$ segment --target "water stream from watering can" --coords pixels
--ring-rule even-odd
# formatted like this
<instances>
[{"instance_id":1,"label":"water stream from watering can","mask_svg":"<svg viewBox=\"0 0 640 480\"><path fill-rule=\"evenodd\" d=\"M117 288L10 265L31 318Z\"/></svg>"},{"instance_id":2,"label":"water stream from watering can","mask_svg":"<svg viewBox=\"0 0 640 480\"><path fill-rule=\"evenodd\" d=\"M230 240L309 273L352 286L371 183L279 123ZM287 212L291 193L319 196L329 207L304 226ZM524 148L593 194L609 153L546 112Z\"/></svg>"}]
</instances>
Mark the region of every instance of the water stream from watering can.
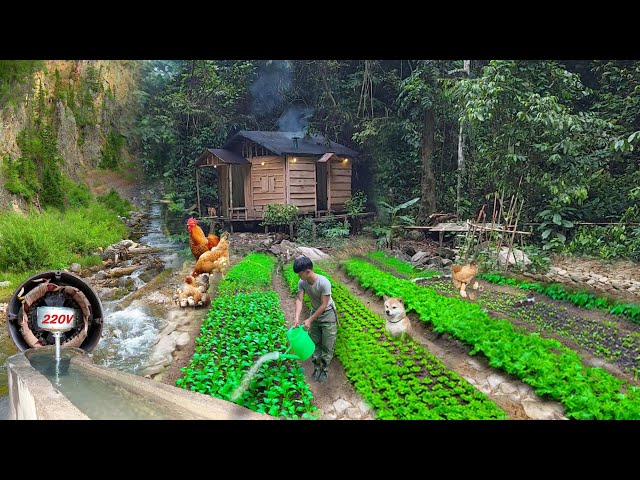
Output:
<instances>
[{"instance_id":1,"label":"water stream from watering can","mask_svg":"<svg viewBox=\"0 0 640 480\"><path fill-rule=\"evenodd\" d=\"M230 397L230 400L235 402L242 394L246 390L250 383L253 378L262 364L267 361L278 359L280 352L273 351L261 356L254 364L245 375L242 380L240 384L232 394Z\"/></svg>"}]
</instances>

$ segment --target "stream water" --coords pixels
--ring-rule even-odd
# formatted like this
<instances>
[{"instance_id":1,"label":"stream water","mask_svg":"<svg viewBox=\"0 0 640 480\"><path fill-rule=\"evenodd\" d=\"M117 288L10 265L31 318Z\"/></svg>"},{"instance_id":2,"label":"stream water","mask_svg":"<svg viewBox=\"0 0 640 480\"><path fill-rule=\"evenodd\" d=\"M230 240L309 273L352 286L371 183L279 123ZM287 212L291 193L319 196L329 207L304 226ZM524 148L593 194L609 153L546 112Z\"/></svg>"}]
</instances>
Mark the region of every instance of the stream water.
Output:
<instances>
[{"instance_id":1,"label":"stream water","mask_svg":"<svg viewBox=\"0 0 640 480\"><path fill-rule=\"evenodd\" d=\"M152 315L146 306L137 300L124 309L119 308L119 303L124 299L120 299L115 301L103 302L105 317L102 339L96 348L92 352L95 363L131 373L138 373L145 368L155 341L159 332L166 324L165 320ZM178 252L181 247L179 243L173 242L164 234L168 222L166 205L159 202L153 202L150 207L149 213L148 234L140 238L139 242L162 250L160 257L168 269L181 268L181 261ZM139 277L143 269L135 270L130 276L138 288L142 287L146 283Z\"/></svg>"}]
</instances>

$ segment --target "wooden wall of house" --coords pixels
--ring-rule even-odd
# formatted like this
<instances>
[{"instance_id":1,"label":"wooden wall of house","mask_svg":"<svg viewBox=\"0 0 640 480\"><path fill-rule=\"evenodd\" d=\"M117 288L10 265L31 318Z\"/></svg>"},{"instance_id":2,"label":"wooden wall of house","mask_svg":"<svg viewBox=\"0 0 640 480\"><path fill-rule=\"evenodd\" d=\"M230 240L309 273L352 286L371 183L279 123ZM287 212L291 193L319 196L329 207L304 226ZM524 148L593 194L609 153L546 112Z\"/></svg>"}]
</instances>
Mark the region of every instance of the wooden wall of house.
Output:
<instances>
[{"instance_id":1,"label":"wooden wall of house","mask_svg":"<svg viewBox=\"0 0 640 480\"><path fill-rule=\"evenodd\" d=\"M300 157L296 157L296 162L293 162L293 157L288 157L288 203L298 206L300 213L304 213L315 212L316 208L316 174L315 165L316 157L310 158Z\"/></svg>"},{"instance_id":2,"label":"wooden wall of house","mask_svg":"<svg viewBox=\"0 0 640 480\"><path fill-rule=\"evenodd\" d=\"M259 156L251 159L251 179L252 207L256 210L252 213L258 218L262 217L262 210L266 204L273 203L277 203L282 204L286 203L285 180L285 169L284 158L279 156ZM261 165L263 161L265 164Z\"/></svg>"},{"instance_id":3,"label":"wooden wall of house","mask_svg":"<svg viewBox=\"0 0 640 480\"><path fill-rule=\"evenodd\" d=\"M329 161L329 180L328 193L330 208L332 210L344 210L344 205L351 195L351 184L352 162L334 161Z\"/></svg>"}]
</instances>

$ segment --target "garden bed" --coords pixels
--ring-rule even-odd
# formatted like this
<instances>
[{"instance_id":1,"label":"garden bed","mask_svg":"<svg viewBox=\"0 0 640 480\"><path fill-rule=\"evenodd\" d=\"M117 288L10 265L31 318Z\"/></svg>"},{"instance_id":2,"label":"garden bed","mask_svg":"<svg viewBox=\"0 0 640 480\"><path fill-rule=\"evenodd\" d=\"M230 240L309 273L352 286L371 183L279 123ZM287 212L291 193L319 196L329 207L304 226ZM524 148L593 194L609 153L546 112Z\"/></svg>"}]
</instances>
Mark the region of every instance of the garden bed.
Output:
<instances>
[{"instance_id":1,"label":"garden bed","mask_svg":"<svg viewBox=\"0 0 640 480\"><path fill-rule=\"evenodd\" d=\"M228 400L254 362L264 354L275 351L284 353L288 345L284 318L277 293L269 289L275 260L272 256L261 254L251 254L233 268L219 285L218 295L212 302L210 311L203 323L200 336L196 340L195 352L189 366L182 369L184 376L175 382L178 386ZM258 412L284 418L312 418L315 410L310 389L304 378L302 367L294 360L276 360L263 365L235 403Z\"/></svg>"},{"instance_id":2,"label":"garden bed","mask_svg":"<svg viewBox=\"0 0 640 480\"><path fill-rule=\"evenodd\" d=\"M505 413L490 400L461 377L448 369L437 359L411 338L401 339L391 337L384 327L384 320L370 310L344 287L329 276L316 265L313 270L328 277L332 284L332 295L336 303L340 321L335 350L336 355L344 366L346 375L363 398L376 409L376 417L380 419L496 419L507 418ZM290 287L292 296L297 294L298 277L289 263L283 269L283 273Z\"/></svg>"},{"instance_id":3,"label":"garden bed","mask_svg":"<svg viewBox=\"0 0 640 480\"><path fill-rule=\"evenodd\" d=\"M592 309L579 308L576 303L585 305L593 297L576 294L570 297L570 293L556 286L543 288L545 292L564 300L556 300L544 294L537 295L534 302L525 302L526 298L532 296L536 290L527 287L540 284L530 284L499 276L479 275L484 280L492 279L499 285L508 286L512 288L502 288L485 284L485 290L474 303L488 310L493 316L509 319L513 323L533 332L539 332L561 341L564 345L573 349L577 349L587 357L592 355L611 363L616 368L607 370L629 381L637 381L640 370L640 326L624 317ZM454 297L459 297L457 290L453 287L451 279L430 278L419 284L433 289L439 294ZM406 271L412 265L394 258L395 263L404 264L404 270L391 268L389 263L385 263L385 270L399 277L407 278ZM369 256L375 265L379 265L379 258L384 255L381 251L377 256ZM512 290L519 285L525 287L518 290Z\"/></svg>"},{"instance_id":4,"label":"garden bed","mask_svg":"<svg viewBox=\"0 0 640 480\"><path fill-rule=\"evenodd\" d=\"M343 262L347 273L358 281L363 287L370 288L378 295L403 296L407 309L416 311L422 320L433 323L435 331L448 333L473 347L471 354L482 353L487 356L491 365L515 376L534 387L538 395L547 395L560 401L566 408L568 417L583 419L621 419L640 418L640 389L611 375L602 369L584 366L576 352L565 347L558 341L531 334L520 328L516 328L507 320L491 318L482 307L456 298L448 298L438 294L434 289L421 287L410 281L397 278L380 270L364 260L353 259Z\"/></svg>"}]
</instances>

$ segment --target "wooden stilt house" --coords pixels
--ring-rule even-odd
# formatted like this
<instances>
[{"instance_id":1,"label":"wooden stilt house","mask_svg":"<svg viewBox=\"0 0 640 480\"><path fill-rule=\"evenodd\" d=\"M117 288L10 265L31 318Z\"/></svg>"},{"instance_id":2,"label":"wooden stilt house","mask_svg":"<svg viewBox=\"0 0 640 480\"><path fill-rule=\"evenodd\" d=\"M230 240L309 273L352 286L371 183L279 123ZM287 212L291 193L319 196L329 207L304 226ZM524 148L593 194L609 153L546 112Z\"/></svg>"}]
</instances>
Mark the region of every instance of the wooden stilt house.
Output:
<instances>
[{"instance_id":1,"label":"wooden stilt house","mask_svg":"<svg viewBox=\"0 0 640 480\"><path fill-rule=\"evenodd\" d=\"M329 141L321 136L306 136L293 132L240 131L229 139L220 149L207 148L196 161L196 183L198 199L198 212L237 221L261 220L265 205L272 203L297 205L301 213L313 213L317 218L330 210L337 213L344 211L345 201L351 197L351 179L353 159L357 156L357 152L343 145ZM200 205L200 179L199 168L216 168L220 203L216 205Z\"/></svg>"}]
</instances>

